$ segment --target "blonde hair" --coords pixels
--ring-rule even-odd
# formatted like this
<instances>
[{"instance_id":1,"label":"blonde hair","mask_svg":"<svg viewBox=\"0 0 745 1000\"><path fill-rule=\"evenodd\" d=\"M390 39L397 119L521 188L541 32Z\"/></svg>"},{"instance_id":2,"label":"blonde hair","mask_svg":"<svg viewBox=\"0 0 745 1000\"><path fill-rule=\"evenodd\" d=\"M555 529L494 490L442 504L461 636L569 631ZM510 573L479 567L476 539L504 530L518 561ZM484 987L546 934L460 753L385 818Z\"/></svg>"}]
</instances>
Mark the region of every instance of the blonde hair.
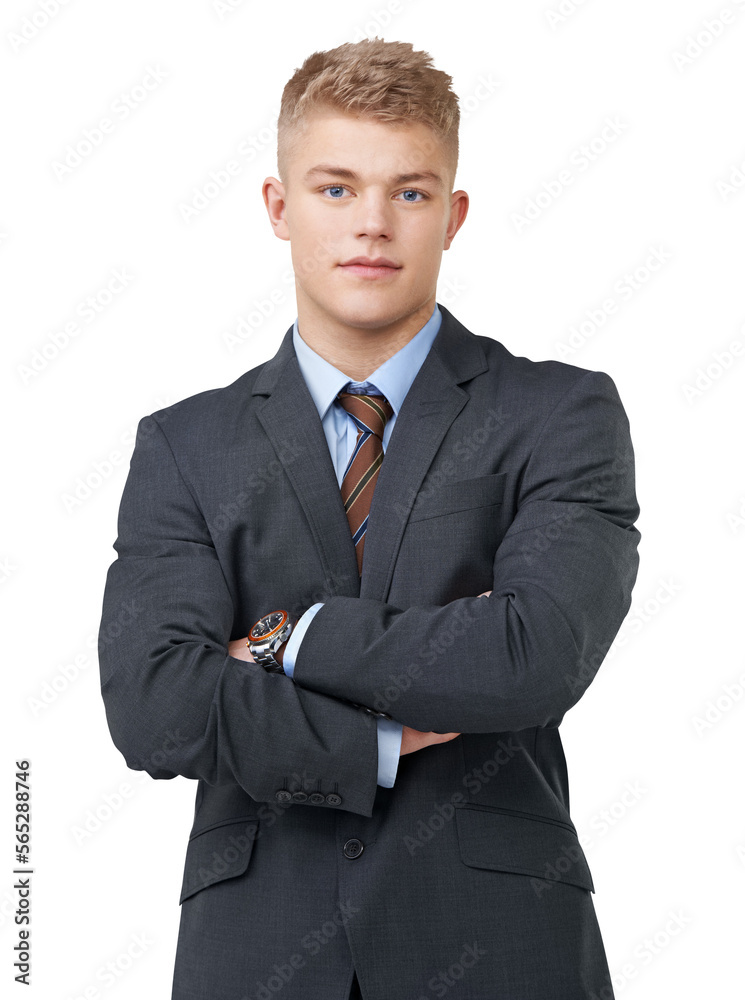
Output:
<instances>
[{"instance_id":1,"label":"blonde hair","mask_svg":"<svg viewBox=\"0 0 745 1000\"><path fill-rule=\"evenodd\" d=\"M289 159L304 130L306 117L314 111L336 111L401 126L419 122L428 126L437 137L427 151L432 152L437 139L444 144L451 180L455 177L458 159L458 134L460 115L457 95L451 90L452 76L434 68L431 55L424 51L414 51L411 43L374 38L340 45L334 49L315 52L306 58L284 87L278 121L277 157L279 177L285 183Z\"/></svg>"}]
</instances>

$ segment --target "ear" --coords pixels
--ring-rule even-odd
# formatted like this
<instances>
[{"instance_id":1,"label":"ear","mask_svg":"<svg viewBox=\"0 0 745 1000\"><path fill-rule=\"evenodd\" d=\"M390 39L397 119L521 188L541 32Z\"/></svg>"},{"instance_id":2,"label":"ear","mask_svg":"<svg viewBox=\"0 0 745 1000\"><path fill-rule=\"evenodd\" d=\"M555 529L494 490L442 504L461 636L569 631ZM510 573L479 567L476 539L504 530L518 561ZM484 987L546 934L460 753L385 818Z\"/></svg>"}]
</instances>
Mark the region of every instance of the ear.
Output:
<instances>
[{"instance_id":1,"label":"ear","mask_svg":"<svg viewBox=\"0 0 745 1000\"><path fill-rule=\"evenodd\" d=\"M444 246L444 250L448 250L455 235L465 220L468 211L469 203L469 195L463 190L458 190L452 194L450 216L446 233Z\"/></svg>"},{"instance_id":2,"label":"ear","mask_svg":"<svg viewBox=\"0 0 745 1000\"><path fill-rule=\"evenodd\" d=\"M276 236L281 239L289 241L290 237L288 224L285 217L286 207L286 192L285 185L278 179L274 177L266 177L262 187L262 194L270 221Z\"/></svg>"}]
</instances>

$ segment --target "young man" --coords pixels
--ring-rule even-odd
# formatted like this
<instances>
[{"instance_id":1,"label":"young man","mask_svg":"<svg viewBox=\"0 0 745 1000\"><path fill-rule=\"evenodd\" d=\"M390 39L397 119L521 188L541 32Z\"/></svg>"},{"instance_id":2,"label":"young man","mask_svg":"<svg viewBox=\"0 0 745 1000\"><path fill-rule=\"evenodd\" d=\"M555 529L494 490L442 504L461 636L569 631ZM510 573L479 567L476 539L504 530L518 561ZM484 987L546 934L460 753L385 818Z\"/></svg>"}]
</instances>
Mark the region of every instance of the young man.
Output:
<instances>
[{"instance_id":1,"label":"young man","mask_svg":"<svg viewBox=\"0 0 745 1000\"><path fill-rule=\"evenodd\" d=\"M140 421L104 598L102 634L109 636L122 604L134 601L139 613L115 643L100 643L102 691L112 737L129 765L162 780L179 775L198 780L194 822L186 853L172 1000L236 1000L281 995L288 1000L388 1000L446 995L474 1000L576 1000L614 995L591 896L595 888L572 821L559 724L593 678L629 607L637 569L638 515L628 423L613 381L603 373L515 356L490 335L471 334L435 297L441 259L466 217L468 196L454 187L459 113L450 78L408 44L375 40L312 54L285 87L279 121L278 178L268 177L262 190L275 235L291 244L299 314L275 356L223 388L200 393Z\"/></svg>"}]
</instances>

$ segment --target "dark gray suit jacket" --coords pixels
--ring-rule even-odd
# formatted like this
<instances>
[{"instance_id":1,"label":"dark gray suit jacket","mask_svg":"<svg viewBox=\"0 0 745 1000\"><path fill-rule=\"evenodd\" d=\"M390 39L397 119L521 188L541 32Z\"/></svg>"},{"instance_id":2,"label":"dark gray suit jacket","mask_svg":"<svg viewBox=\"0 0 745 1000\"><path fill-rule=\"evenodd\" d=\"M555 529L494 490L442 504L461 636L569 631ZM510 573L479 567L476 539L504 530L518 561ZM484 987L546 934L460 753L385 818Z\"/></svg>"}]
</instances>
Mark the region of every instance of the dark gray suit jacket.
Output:
<instances>
[{"instance_id":1,"label":"dark gray suit jacket","mask_svg":"<svg viewBox=\"0 0 745 1000\"><path fill-rule=\"evenodd\" d=\"M198 780L193 828L187 843L173 999L216 1000L281 996L287 1000L346 1000L354 966L366 1000L427 997L576 1000L613 994L591 896L593 882L573 824L559 723L591 682L628 609L638 566L633 454L625 412L610 376L553 361L533 362L465 329L442 304L443 324L399 412L374 492L361 578L328 446L287 332L276 355L226 387L200 393L142 419L121 504L115 560L107 575L99 643L102 694L112 738L129 766L163 780L179 775ZM301 643L293 680L227 655L227 646L265 612L284 607L298 613L324 600ZM394 788L378 787L376 722L352 701L381 709L417 731L462 732L459 738L401 757Z\"/></svg>"}]
</instances>

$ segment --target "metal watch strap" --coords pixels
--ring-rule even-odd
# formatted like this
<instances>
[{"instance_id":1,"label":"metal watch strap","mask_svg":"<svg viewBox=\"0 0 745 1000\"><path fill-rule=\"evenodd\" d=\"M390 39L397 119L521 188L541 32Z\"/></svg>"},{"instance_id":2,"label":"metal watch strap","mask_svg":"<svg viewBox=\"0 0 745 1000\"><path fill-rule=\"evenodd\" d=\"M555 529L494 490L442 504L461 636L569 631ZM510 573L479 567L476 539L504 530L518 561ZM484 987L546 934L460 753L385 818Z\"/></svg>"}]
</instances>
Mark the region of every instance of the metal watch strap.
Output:
<instances>
[{"instance_id":1,"label":"metal watch strap","mask_svg":"<svg viewBox=\"0 0 745 1000\"><path fill-rule=\"evenodd\" d=\"M261 649L262 643L254 643L254 645L259 647L252 653L256 662L269 672L284 673L283 666L274 658L274 653L290 636L298 620L297 616L291 615L285 623L280 633L266 643L266 648ZM270 647L276 643L275 651Z\"/></svg>"},{"instance_id":2,"label":"metal watch strap","mask_svg":"<svg viewBox=\"0 0 745 1000\"><path fill-rule=\"evenodd\" d=\"M392 716L390 714L380 711L375 710L367 706L358 703L350 702L354 707L360 708L372 715L376 717L380 717L392 720Z\"/></svg>"}]
</instances>

